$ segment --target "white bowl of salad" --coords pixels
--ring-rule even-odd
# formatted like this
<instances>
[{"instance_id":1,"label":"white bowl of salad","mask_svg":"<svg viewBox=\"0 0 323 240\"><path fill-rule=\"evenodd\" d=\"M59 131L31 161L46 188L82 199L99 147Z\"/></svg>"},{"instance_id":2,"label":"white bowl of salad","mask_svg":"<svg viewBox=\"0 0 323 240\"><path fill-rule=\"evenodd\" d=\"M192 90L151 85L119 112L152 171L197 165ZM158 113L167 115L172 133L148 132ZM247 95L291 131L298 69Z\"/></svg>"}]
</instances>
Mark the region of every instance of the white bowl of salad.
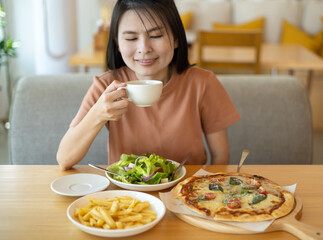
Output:
<instances>
[{"instance_id":1,"label":"white bowl of salad","mask_svg":"<svg viewBox=\"0 0 323 240\"><path fill-rule=\"evenodd\" d=\"M132 154L122 154L119 161L109 166L108 165L108 170L120 174L120 176L110 174L106 173L107 178L113 183L118 186L125 189L139 191L157 191L165 189L173 186L177 184L186 174L186 170L184 166L176 173L176 176L172 176L174 172L179 165L179 163L162 157L155 154L149 154L145 156L140 156Z\"/></svg>"}]
</instances>

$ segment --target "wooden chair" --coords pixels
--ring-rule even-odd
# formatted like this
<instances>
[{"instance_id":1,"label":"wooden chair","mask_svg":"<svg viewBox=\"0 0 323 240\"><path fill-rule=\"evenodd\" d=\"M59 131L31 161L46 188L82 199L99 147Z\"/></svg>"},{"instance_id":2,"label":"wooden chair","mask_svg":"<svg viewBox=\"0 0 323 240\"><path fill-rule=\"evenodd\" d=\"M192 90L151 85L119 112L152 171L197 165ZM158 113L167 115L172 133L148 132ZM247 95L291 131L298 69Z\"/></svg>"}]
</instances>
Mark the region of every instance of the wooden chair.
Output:
<instances>
[{"instance_id":1,"label":"wooden chair","mask_svg":"<svg viewBox=\"0 0 323 240\"><path fill-rule=\"evenodd\" d=\"M199 31L198 54L198 66L209 69L222 68L252 68L254 73L259 74L260 72L260 57L262 37L262 30L236 30L232 31L226 30L224 31L211 31L213 32L203 31Z\"/></svg>"}]
</instances>

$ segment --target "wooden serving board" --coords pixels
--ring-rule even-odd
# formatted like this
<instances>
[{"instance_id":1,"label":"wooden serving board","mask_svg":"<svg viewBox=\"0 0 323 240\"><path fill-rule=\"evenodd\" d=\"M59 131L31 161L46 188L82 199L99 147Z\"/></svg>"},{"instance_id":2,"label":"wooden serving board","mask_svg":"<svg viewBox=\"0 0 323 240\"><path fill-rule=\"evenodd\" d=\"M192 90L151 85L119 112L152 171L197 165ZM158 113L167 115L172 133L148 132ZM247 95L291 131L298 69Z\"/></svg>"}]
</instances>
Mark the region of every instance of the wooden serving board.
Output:
<instances>
[{"instance_id":1,"label":"wooden serving board","mask_svg":"<svg viewBox=\"0 0 323 240\"><path fill-rule=\"evenodd\" d=\"M295 208L287 215L274 221L264 232L285 231L290 233L301 239L323 239L323 229L306 224L296 220L300 218L302 210L302 203L300 197L297 195L295 195ZM174 213L177 217L186 222L197 227L216 232L236 234L252 234L263 233L261 232L256 232L249 230L233 226L210 220L188 215L178 213Z\"/></svg>"}]
</instances>

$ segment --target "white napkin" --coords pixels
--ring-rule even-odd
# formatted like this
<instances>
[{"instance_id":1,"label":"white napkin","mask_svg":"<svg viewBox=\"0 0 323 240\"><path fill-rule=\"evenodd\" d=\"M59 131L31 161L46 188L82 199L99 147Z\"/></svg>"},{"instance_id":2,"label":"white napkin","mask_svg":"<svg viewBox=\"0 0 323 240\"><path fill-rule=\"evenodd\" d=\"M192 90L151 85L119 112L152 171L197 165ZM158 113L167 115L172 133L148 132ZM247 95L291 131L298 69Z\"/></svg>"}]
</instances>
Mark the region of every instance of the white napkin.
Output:
<instances>
[{"instance_id":1,"label":"white napkin","mask_svg":"<svg viewBox=\"0 0 323 240\"><path fill-rule=\"evenodd\" d=\"M177 199L173 197L173 190L169 191L171 192L160 192L159 194L161 199L164 203L166 205L167 209L173 212L183 214L199 217L215 221L213 218L202 216L192 211L185 206L182 202ZM243 222L221 221L217 221L219 222L233 226L239 227L245 229L256 232L262 232L266 230L274 221L275 220L266 220L268 221L254 222ZM215 173L208 172L202 169L200 169L193 175L208 175L213 174ZM296 189L296 184L293 185L284 187L283 188L290 192L294 194L294 193Z\"/></svg>"}]
</instances>

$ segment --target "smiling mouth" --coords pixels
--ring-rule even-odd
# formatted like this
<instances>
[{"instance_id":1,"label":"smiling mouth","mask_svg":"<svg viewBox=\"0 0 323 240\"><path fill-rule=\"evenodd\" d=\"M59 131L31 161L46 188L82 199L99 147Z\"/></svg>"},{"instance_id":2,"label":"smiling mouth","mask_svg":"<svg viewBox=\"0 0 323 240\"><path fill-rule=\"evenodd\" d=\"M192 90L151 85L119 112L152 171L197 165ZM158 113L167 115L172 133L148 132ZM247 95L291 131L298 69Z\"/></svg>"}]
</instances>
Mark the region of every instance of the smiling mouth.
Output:
<instances>
[{"instance_id":1,"label":"smiling mouth","mask_svg":"<svg viewBox=\"0 0 323 240\"><path fill-rule=\"evenodd\" d=\"M153 62L158 58L153 58L155 59L139 59L135 61L139 61L137 62L144 64L148 64Z\"/></svg>"}]
</instances>

